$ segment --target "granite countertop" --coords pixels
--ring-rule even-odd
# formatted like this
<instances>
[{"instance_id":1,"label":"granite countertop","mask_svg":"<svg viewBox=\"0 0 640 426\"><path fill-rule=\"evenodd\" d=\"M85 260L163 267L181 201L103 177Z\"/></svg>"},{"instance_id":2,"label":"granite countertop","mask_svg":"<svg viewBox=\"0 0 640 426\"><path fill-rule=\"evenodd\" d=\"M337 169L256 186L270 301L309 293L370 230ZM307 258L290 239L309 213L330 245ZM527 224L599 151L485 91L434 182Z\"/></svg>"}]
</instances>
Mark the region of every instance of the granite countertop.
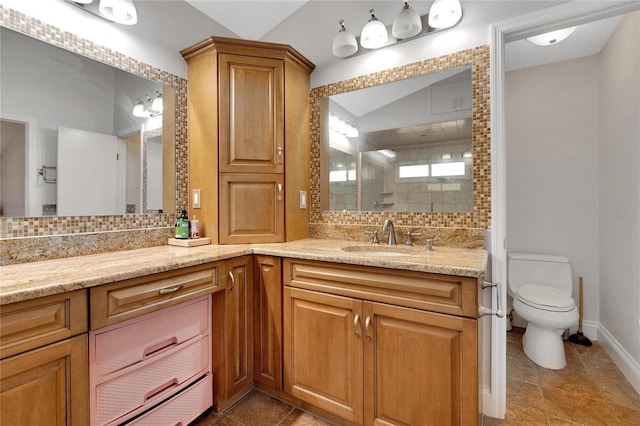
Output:
<instances>
[{"instance_id":1,"label":"granite countertop","mask_svg":"<svg viewBox=\"0 0 640 426\"><path fill-rule=\"evenodd\" d=\"M286 243L234 245L210 245L186 248L166 245L155 247L4 266L0 267L0 305L81 289L133 278L245 255L258 254L398 269L483 278L488 254L482 249L435 247L433 251L428 251L423 247L405 247L400 245L390 248L383 245L373 245L335 240L305 239ZM387 253L376 254L342 250L342 248L369 250L370 245L372 251L378 250L402 252L402 255L394 256Z\"/></svg>"}]
</instances>

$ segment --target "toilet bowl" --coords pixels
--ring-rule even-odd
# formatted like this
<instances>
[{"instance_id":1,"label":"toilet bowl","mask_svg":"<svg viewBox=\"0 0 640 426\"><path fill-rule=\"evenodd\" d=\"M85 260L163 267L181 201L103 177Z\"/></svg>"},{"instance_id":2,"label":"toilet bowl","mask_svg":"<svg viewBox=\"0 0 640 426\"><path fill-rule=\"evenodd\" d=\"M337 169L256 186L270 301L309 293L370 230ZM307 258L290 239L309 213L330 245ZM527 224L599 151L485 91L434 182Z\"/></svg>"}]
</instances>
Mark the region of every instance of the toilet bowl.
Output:
<instances>
[{"instance_id":1,"label":"toilet bowl","mask_svg":"<svg viewBox=\"0 0 640 426\"><path fill-rule=\"evenodd\" d=\"M579 314L574 301L571 296L572 282L570 263L567 257L522 253L509 253L508 258L508 292L513 298L513 307L516 313L528 323L523 339L523 348L526 355L534 362L543 367L556 370L563 368L566 364L562 335L564 330L577 323Z\"/></svg>"}]
</instances>

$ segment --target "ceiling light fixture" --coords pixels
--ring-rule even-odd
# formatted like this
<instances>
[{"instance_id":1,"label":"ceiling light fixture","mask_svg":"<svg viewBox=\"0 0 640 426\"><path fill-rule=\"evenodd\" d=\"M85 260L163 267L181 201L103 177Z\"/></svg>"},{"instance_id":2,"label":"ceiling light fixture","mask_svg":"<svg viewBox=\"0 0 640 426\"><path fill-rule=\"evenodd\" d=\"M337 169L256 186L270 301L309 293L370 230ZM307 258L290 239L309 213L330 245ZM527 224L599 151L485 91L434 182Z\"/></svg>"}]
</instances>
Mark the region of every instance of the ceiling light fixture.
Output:
<instances>
[{"instance_id":1,"label":"ceiling light fixture","mask_svg":"<svg viewBox=\"0 0 640 426\"><path fill-rule=\"evenodd\" d=\"M340 28L338 33L334 38L332 47L332 51L335 56L340 57L347 57L352 55L358 51L358 46L356 38L352 33L348 31L344 24L344 20L339 20Z\"/></svg>"},{"instance_id":2,"label":"ceiling light fixture","mask_svg":"<svg viewBox=\"0 0 640 426\"><path fill-rule=\"evenodd\" d=\"M156 91L157 97L152 101L151 110L152 112L161 113L163 112L163 99L162 94L158 91Z\"/></svg>"},{"instance_id":3,"label":"ceiling light fixture","mask_svg":"<svg viewBox=\"0 0 640 426\"><path fill-rule=\"evenodd\" d=\"M388 33L385 25L380 21L377 18L374 14L374 8L369 10L371 16L369 20L362 30L360 40L362 47L369 49L375 49L384 46L388 40Z\"/></svg>"},{"instance_id":4,"label":"ceiling light fixture","mask_svg":"<svg viewBox=\"0 0 640 426\"><path fill-rule=\"evenodd\" d=\"M393 45L417 38L455 26L462 19L462 8L459 0L435 0L430 9L428 14L421 16L410 6L407 0L403 0L403 6L395 18L392 26L387 27L374 15L374 9L370 9L370 19L362 30L359 38L355 37L344 25L344 21L340 20L340 30L333 40L332 51L335 56L343 58L360 55L367 52L358 49L358 42L363 48L371 50Z\"/></svg>"},{"instance_id":5,"label":"ceiling light fixture","mask_svg":"<svg viewBox=\"0 0 640 426\"><path fill-rule=\"evenodd\" d=\"M404 1L404 4L400 12L393 21L392 34L396 39L404 39L413 37L419 34L422 30L422 23L420 15L415 10L409 6L408 1Z\"/></svg>"},{"instance_id":6,"label":"ceiling light fixture","mask_svg":"<svg viewBox=\"0 0 640 426\"><path fill-rule=\"evenodd\" d=\"M571 28L566 28L555 31L553 31L538 35L526 38L528 41L536 45L541 46L548 46L554 44L556 44L570 36L574 31L577 27L569 27Z\"/></svg>"},{"instance_id":7,"label":"ceiling light fixture","mask_svg":"<svg viewBox=\"0 0 640 426\"><path fill-rule=\"evenodd\" d=\"M149 112L145 110L143 101L138 98L136 103L133 108L132 115L136 117L145 118L151 117Z\"/></svg>"}]
</instances>

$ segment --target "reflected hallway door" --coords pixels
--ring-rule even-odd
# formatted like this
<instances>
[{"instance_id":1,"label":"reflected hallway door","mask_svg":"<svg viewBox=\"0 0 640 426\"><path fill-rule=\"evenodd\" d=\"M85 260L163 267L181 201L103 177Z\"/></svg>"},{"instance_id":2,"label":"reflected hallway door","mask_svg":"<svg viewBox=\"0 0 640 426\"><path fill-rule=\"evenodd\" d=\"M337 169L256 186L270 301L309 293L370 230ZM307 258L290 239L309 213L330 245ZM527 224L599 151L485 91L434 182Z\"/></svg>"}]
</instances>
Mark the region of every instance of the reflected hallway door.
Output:
<instances>
[{"instance_id":1,"label":"reflected hallway door","mask_svg":"<svg viewBox=\"0 0 640 426\"><path fill-rule=\"evenodd\" d=\"M118 140L115 136L62 127L58 127L57 203L57 216L75 216L106 215L125 214L118 208L122 203L118 202L119 193L118 186Z\"/></svg>"}]
</instances>

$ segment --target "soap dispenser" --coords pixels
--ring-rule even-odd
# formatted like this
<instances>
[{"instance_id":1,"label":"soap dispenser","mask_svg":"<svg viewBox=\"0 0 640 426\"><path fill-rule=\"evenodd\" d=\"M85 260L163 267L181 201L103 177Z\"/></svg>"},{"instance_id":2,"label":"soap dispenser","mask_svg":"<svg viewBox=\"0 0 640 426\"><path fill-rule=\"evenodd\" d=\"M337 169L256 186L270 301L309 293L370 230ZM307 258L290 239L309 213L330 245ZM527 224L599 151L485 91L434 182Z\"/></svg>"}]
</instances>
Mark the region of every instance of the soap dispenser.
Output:
<instances>
[{"instance_id":1,"label":"soap dispenser","mask_svg":"<svg viewBox=\"0 0 640 426\"><path fill-rule=\"evenodd\" d=\"M190 222L186 210L182 210L181 214L178 218L175 227L175 239L188 239L190 234Z\"/></svg>"}]
</instances>

